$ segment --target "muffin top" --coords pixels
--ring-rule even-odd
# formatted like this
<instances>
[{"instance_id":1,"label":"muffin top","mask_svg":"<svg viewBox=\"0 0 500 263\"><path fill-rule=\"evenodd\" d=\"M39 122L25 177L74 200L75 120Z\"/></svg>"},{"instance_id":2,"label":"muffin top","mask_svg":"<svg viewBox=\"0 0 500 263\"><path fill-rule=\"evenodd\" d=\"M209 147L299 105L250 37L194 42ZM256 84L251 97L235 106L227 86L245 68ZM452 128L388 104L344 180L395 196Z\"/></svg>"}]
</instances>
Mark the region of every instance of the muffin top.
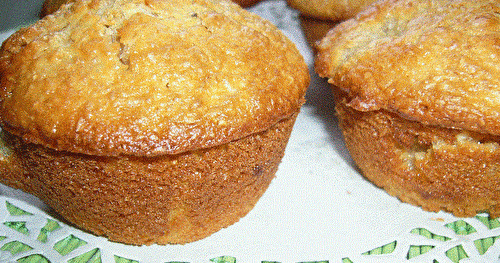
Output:
<instances>
[{"instance_id":1,"label":"muffin top","mask_svg":"<svg viewBox=\"0 0 500 263\"><path fill-rule=\"evenodd\" d=\"M379 2L350 20L340 24L330 32L319 45L319 52L316 62L316 70L321 76L329 78L329 82L347 92L350 99L349 105L357 110L364 111L383 109L395 112L406 118L428 124L500 135L500 21L500 1L433 0L429 1L404 0L400 1L390 0Z\"/></svg>"},{"instance_id":2,"label":"muffin top","mask_svg":"<svg viewBox=\"0 0 500 263\"><path fill-rule=\"evenodd\" d=\"M287 0L287 3L292 7L297 10L304 15L315 18L319 19L337 21L348 19L354 16L363 9L370 4L377 0Z\"/></svg>"},{"instance_id":3,"label":"muffin top","mask_svg":"<svg viewBox=\"0 0 500 263\"><path fill-rule=\"evenodd\" d=\"M40 17L44 17L45 16L53 13L59 9L63 4L77 1L81 1L79 0L45 0L43 3L42 8L40 13ZM255 4L261 0L231 0L236 3L243 7L247 7Z\"/></svg>"},{"instance_id":4,"label":"muffin top","mask_svg":"<svg viewBox=\"0 0 500 263\"><path fill-rule=\"evenodd\" d=\"M293 43L268 22L229 1L205 0L84 0L67 5L29 27L18 31L3 43L0 53L0 115L2 127L28 142L59 150L85 154L113 156L121 155L150 156L173 154L222 144L267 129L279 121L297 112L304 101L304 94L309 82L307 65Z\"/></svg>"}]
</instances>

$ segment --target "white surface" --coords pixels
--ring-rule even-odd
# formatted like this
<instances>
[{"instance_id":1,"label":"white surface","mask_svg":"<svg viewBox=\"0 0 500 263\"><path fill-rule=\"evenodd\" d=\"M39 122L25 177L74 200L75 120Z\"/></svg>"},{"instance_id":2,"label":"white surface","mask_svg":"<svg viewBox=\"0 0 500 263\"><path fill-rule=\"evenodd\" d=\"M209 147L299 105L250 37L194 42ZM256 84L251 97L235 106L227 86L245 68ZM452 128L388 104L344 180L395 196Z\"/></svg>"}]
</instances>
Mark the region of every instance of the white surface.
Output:
<instances>
[{"instance_id":1,"label":"white surface","mask_svg":"<svg viewBox=\"0 0 500 263\"><path fill-rule=\"evenodd\" d=\"M264 261L295 262L327 260L331 262L340 262L342 258L348 257L355 262L381 261L392 262L396 261L372 256L364 257L359 254L398 239L398 244L409 244L416 239L408 232L415 227L424 227L439 232L445 222L450 222L458 219L446 213L430 213L413 206L400 202L365 180L354 167L344 146L333 112L333 103L328 85L312 72L312 82L307 95L308 101L300 113L279 170L272 184L253 210L239 222L203 240L185 245L137 247L113 243L68 227L65 231L81 237L93 246L102 248L104 262L114 254L143 262L162 262L173 261L208 262L213 258L225 255L235 257L237 261L247 263ZM260 4L250 10L273 22L295 42L312 69L313 60L312 53L305 41L297 21L295 12L287 8L285 2L269 0ZM0 185L0 195L26 201L30 206L24 207L35 214L50 213L49 209L39 200L19 191ZM441 251L425 254L428 260L434 256L442 262L450 262ZM487 252L493 256L488 260L498 259L498 242ZM397 255L401 261L407 250L398 246ZM484 229L479 235L485 236L500 235ZM0 35L2 41L12 33L10 29ZM471 244L470 240L456 238L454 242ZM9 10L3 10L0 14L4 15ZM448 230L447 235L454 236Z\"/></svg>"}]
</instances>

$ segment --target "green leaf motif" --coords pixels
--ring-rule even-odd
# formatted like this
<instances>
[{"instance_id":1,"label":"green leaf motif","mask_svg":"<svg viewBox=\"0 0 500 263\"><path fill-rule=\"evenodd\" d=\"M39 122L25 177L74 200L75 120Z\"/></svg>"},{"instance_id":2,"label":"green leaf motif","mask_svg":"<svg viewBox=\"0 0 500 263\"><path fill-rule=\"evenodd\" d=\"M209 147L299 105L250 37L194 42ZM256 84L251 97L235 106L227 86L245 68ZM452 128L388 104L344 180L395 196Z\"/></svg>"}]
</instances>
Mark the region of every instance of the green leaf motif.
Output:
<instances>
[{"instance_id":1,"label":"green leaf motif","mask_svg":"<svg viewBox=\"0 0 500 263\"><path fill-rule=\"evenodd\" d=\"M488 218L490 217L483 216L479 216L474 217L480 221L490 229L490 230L493 229L500 227L500 222L498 218L492 219Z\"/></svg>"},{"instance_id":2,"label":"green leaf motif","mask_svg":"<svg viewBox=\"0 0 500 263\"><path fill-rule=\"evenodd\" d=\"M115 255L115 257L114 255L115 263L139 263L139 261L128 259L121 257Z\"/></svg>"},{"instance_id":3,"label":"green leaf motif","mask_svg":"<svg viewBox=\"0 0 500 263\"><path fill-rule=\"evenodd\" d=\"M461 260L465 258L469 258L469 257L466 252L462 245L460 245L455 247L454 247L447 251L446 250L446 255L452 262L457 263Z\"/></svg>"},{"instance_id":4,"label":"green leaf motif","mask_svg":"<svg viewBox=\"0 0 500 263\"><path fill-rule=\"evenodd\" d=\"M27 235L29 234L29 231L27 227L26 226L26 222L4 222L4 225L21 233Z\"/></svg>"},{"instance_id":5,"label":"green leaf motif","mask_svg":"<svg viewBox=\"0 0 500 263\"><path fill-rule=\"evenodd\" d=\"M397 245L397 241L394 241L392 242L377 248L373 249L362 254L363 255L375 255L388 254L392 253L395 249Z\"/></svg>"},{"instance_id":6,"label":"green leaf motif","mask_svg":"<svg viewBox=\"0 0 500 263\"><path fill-rule=\"evenodd\" d=\"M68 263L102 263L100 249L96 248L94 249L89 251L81 255L76 257L69 260L68 259Z\"/></svg>"},{"instance_id":7,"label":"green leaf motif","mask_svg":"<svg viewBox=\"0 0 500 263\"><path fill-rule=\"evenodd\" d=\"M495 236L497 237L489 237L481 239L475 240L474 243L480 255L482 255L494 244L496 240L500 238L499 236Z\"/></svg>"},{"instance_id":8,"label":"green leaf motif","mask_svg":"<svg viewBox=\"0 0 500 263\"><path fill-rule=\"evenodd\" d=\"M415 257L419 256L428 252L432 250L436 246L426 245L419 245L421 246L414 245L410 245L410 247L407 255L407 259L411 259Z\"/></svg>"},{"instance_id":9,"label":"green leaf motif","mask_svg":"<svg viewBox=\"0 0 500 263\"><path fill-rule=\"evenodd\" d=\"M37 238L37 240L43 243L46 243L48 239L48 235L52 232L62 227L57 222L57 221L49 219L47 219L47 222L45 226L41 229L39 234Z\"/></svg>"},{"instance_id":10,"label":"green leaf motif","mask_svg":"<svg viewBox=\"0 0 500 263\"><path fill-rule=\"evenodd\" d=\"M462 220L460 220L444 225L447 227L453 230L456 234L461 235L468 235L477 232L476 229L466 222Z\"/></svg>"},{"instance_id":11,"label":"green leaf motif","mask_svg":"<svg viewBox=\"0 0 500 263\"><path fill-rule=\"evenodd\" d=\"M452 239L448 237L435 234L424 228L415 228L410 231L410 233L419 235L427 238L430 239L442 241L447 241Z\"/></svg>"},{"instance_id":12,"label":"green leaf motif","mask_svg":"<svg viewBox=\"0 0 500 263\"><path fill-rule=\"evenodd\" d=\"M18 241L13 241L3 245L0 249L0 250L5 251L9 251L12 255L16 255L16 254L27 251L32 250L33 248L25 244Z\"/></svg>"},{"instance_id":13,"label":"green leaf motif","mask_svg":"<svg viewBox=\"0 0 500 263\"><path fill-rule=\"evenodd\" d=\"M53 249L64 256L89 243L72 234L54 244ZM67 261L67 263L102 263L101 252L100 248L94 248ZM46 218L46 224L40 229L36 240L45 243L49 242L49 237L51 233L63 227L63 225L57 221L52 219ZM458 220L443 226L452 230L458 235L469 235L478 231L475 228L464 220ZM31 251L26 254L33 253L38 253L30 246L18 241L13 241L3 245L0 249L2 251L10 252L14 256L24 252ZM493 246L500 236L490 236L488 237L470 241L474 243L479 255L483 255ZM415 244L409 246L406 258L409 260L429 252L433 250L438 245L421 245ZM421 236L425 238L445 242L451 240L451 237L436 234L425 228L414 228L409 233ZM458 245L445 252L447 257L454 263L459 263L462 259L470 258L462 245ZM393 253L396 249L398 242L397 240L368 251L361 255L383 255ZM3 222L4 225L18 232L31 237L30 232L25 221L10 221L8 222ZM495 229L500 227L500 218L492 219L486 215L478 215L474 218L483 224L490 230ZM17 259L17 262L24 263L52 263L44 255L38 254L33 254ZM34 215L6 201L5 204L8 212L11 217L20 216L30 216ZM237 263L237 258L230 256L221 256L209 260L213 263ZM139 261L126 258L114 255L114 263L140 263ZM314 261L294 262L297 263L329 263L328 259L323 261ZM348 257L342 259L341 263L355 263ZM260 263L279 263L281 262L264 260ZM188 262L170 261L165 263L190 263ZM0 235L0 241L7 239L9 237ZM439 263L436 259L432 263Z\"/></svg>"},{"instance_id":14,"label":"green leaf motif","mask_svg":"<svg viewBox=\"0 0 500 263\"><path fill-rule=\"evenodd\" d=\"M80 239L73 235L69 235L69 236L57 242L54 246L54 250L55 250L62 255L66 255L77 248L86 244L88 243Z\"/></svg>"},{"instance_id":15,"label":"green leaf motif","mask_svg":"<svg viewBox=\"0 0 500 263\"><path fill-rule=\"evenodd\" d=\"M209 260L215 263L236 263L236 258L234 257L226 256L223 256L219 257L211 259Z\"/></svg>"},{"instance_id":16,"label":"green leaf motif","mask_svg":"<svg viewBox=\"0 0 500 263\"><path fill-rule=\"evenodd\" d=\"M41 255L37 254L32 254L34 255L31 255L18 259L17 262L22 263L51 263L48 259Z\"/></svg>"},{"instance_id":17,"label":"green leaf motif","mask_svg":"<svg viewBox=\"0 0 500 263\"><path fill-rule=\"evenodd\" d=\"M33 215L34 214L25 211L11 204L10 202L6 201L6 205L7 211L8 211L10 215L15 216L29 215Z\"/></svg>"}]
</instances>

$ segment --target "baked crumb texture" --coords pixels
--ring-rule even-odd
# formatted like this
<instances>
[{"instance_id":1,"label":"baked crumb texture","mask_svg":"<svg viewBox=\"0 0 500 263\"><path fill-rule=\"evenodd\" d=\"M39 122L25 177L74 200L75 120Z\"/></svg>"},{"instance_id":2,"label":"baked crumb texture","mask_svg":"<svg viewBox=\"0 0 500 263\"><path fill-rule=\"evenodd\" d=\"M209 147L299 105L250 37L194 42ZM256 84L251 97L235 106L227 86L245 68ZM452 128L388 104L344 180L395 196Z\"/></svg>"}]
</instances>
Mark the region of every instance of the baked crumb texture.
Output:
<instances>
[{"instance_id":1,"label":"baked crumb texture","mask_svg":"<svg viewBox=\"0 0 500 263\"><path fill-rule=\"evenodd\" d=\"M338 25L320 43L315 69L321 76L329 78L339 99L337 108L348 147L365 176L394 195L403 200L433 211L443 209L459 216L471 216L479 212L486 212L495 217L499 216L500 188L499 152L498 147L500 132L500 48L500 1L418 1L404 0L400 1L379 1L352 19Z\"/></svg>"},{"instance_id":2,"label":"baked crumb texture","mask_svg":"<svg viewBox=\"0 0 500 263\"><path fill-rule=\"evenodd\" d=\"M196 241L236 222L250 211L268 187L274 177L284 152L296 116L294 115L267 130L220 146L177 154L158 157L99 157L56 151L37 145L24 143L18 138L8 135L7 145L11 152L9 168L0 177L2 183L38 196L65 219L78 227L117 242L138 245L161 244L181 244Z\"/></svg>"}]
</instances>

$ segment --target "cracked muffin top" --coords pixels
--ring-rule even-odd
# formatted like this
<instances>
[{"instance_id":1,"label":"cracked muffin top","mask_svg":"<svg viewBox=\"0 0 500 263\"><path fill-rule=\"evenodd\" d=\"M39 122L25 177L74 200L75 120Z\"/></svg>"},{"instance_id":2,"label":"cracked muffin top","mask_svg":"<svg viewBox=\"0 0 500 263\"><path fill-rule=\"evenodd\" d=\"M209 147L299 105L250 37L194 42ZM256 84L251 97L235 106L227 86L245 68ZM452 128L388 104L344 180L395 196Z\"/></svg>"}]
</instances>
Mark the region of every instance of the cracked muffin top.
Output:
<instances>
[{"instance_id":1,"label":"cracked muffin top","mask_svg":"<svg viewBox=\"0 0 500 263\"><path fill-rule=\"evenodd\" d=\"M222 144L264 130L297 112L304 101L304 94L309 82L307 65L293 43L268 22L228 1L204 0L114 0L85 0L64 6L57 12L14 34L3 43L0 53L0 111L2 128L30 143L40 144L53 149L93 155L119 155L150 156L178 153Z\"/></svg>"},{"instance_id":2,"label":"cracked muffin top","mask_svg":"<svg viewBox=\"0 0 500 263\"><path fill-rule=\"evenodd\" d=\"M403 0L399 1L389 0L377 2L352 19L340 24L327 34L318 47L318 56L316 60L316 70L321 76L329 78L329 82L347 92L350 99L349 105L357 110L364 111L383 109L397 113L406 118L428 124L500 135L500 32L500 1L433 0L429 1Z\"/></svg>"}]
</instances>

